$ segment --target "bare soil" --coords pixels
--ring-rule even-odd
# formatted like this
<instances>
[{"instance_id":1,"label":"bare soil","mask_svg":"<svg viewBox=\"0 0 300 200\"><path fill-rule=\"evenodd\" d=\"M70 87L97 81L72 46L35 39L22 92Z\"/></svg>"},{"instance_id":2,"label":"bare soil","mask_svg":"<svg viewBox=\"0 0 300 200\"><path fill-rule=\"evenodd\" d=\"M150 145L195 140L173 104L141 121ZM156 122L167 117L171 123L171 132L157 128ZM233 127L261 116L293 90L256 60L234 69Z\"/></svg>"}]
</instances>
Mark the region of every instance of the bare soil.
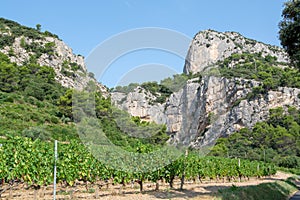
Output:
<instances>
[{"instance_id":1,"label":"bare soil","mask_svg":"<svg viewBox=\"0 0 300 200\"><path fill-rule=\"evenodd\" d=\"M163 199L184 200L188 199L199 200L213 199L219 189L224 189L233 185L238 186L245 186L256 185L268 182L273 182L279 180L283 180L293 175L281 172L277 172L275 176L268 177L257 179L259 178L250 178L250 180L246 180L242 179L242 181L235 180L231 182L220 180L219 181L213 180L205 180L201 183L198 181L195 182L191 181L186 181L183 190L179 190L180 186L179 180L176 180L174 184L174 189L170 189L168 184L160 182L159 191L155 191L155 183L144 183L144 190L141 194L139 191L139 186L136 182L134 185L129 184L124 187L120 185L110 185L99 188L99 184L90 184L87 186L83 183L78 185L75 187L65 187L62 185L58 185L56 199L92 199L115 200L154 200ZM0 199L14 199L18 200L35 199L53 199L53 186L42 187L37 190L30 188L29 190L25 184L16 184L12 187L5 185L1 187L5 191L0 195Z\"/></svg>"}]
</instances>

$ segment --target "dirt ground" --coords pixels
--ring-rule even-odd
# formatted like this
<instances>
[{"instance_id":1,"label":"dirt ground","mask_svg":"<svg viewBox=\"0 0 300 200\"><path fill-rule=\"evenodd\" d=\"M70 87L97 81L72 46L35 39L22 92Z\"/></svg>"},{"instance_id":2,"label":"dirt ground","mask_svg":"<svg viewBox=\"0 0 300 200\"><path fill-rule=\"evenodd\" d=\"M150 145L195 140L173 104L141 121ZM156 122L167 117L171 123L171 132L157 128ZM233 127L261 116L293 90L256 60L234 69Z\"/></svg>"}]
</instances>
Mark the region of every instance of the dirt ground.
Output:
<instances>
[{"instance_id":1,"label":"dirt ground","mask_svg":"<svg viewBox=\"0 0 300 200\"><path fill-rule=\"evenodd\" d=\"M56 199L86 199L121 200L156 200L161 199L184 200L189 199L196 200L205 199L203 200L213 199L218 190L230 187L234 184L236 186L247 186L261 184L259 183L273 182L277 180L283 180L292 175L281 172L277 172L275 176L260 179L252 178L248 181L244 180L240 182L236 181L223 183L223 181L216 182L215 180L211 181L206 180L201 183L198 181L195 183L188 181L184 184L184 190L179 190L180 184L178 179L174 184L174 189L170 189L167 183L160 183L159 191L155 191L155 183L144 183L144 191L140 194L138 184L130 185L123 187L119 185L99 188L91 185L87 189L84 185L73 187L65 187L58 185ZM33 199L53 199L53 186L42 187L38 190L30 189L26 189L24 185L18 185L9 190L7 185L2 188L6 189L0 198L1 199L16 199L20 200Z\"/></svg>"}]
</instances>

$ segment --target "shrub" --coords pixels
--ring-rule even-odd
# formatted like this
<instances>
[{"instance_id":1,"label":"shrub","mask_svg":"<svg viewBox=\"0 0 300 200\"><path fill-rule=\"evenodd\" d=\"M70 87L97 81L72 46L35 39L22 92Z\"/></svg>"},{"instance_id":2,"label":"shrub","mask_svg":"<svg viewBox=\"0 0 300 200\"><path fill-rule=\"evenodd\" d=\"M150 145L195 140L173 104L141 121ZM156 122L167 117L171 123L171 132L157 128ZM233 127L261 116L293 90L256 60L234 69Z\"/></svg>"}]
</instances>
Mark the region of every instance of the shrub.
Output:
<instances>
[{"instance_id":1,"label":"shrub","mask_svg":"<svg viewBox=\"0 0 300 200\"><path fill-rule=\"evenodd\" d=\"M299 168L300 166L300 158L295 156L286 156L288 157L283 157L285 158L280 159L278 164L280 167L293 168Z\"/></svg>"}]
</instances>

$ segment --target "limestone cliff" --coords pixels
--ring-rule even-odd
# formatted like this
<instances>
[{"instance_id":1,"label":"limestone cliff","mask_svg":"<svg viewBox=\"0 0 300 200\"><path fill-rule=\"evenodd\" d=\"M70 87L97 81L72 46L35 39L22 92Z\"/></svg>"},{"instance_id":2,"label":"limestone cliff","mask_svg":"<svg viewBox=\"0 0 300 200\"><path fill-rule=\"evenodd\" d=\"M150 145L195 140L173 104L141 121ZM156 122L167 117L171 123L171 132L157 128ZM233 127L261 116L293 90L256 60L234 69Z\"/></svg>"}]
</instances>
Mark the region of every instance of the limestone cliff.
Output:
<instances>
[{"instance_id":1,"label":"limestone cliff","mask_svg":"<svg viewBox=\"0 0 300 200\"><path fill-rule=\"evenodd\" d=\"M280 88L276 91L269 90L266 95L259 95L253 99L247 99L247 94L252 91L253 86L258 86L259 82L251 80L246 80L238 78L229 79L211 76L205 77L198 83L196 79L187 81L187 85L178 92L172 94L166 102L162 104L149 104L149 98L156 98L145 90L140 91L136 90L126 95L119 93L112 93L112 98L120 108L128 111L131 115L140 117L161 124L166 124L169 132L173 135L173 142L196 147L204 143L212 142L218 137L222 135L226 135L245 127L250 127L254 126L256 122L262 121L267 119L269 109L281 106L285 107L290 106L300 107L300 99L296 96L300 93L300 89L292 88Z\"/></svg>"},{"instance_id":2,"label":"limestone cliff","mask_svg":"<svg viewBox=\"0 0 300 200\"><path fill-rule=\"evenodd\" d=\"M191 73L195 73L203 71L207 67L219 61L222 61L226 58L235 53L241 53L245 52L250 53L260 53L264 56L268 55L277 57L278 62L287 63L288 61L288 56L284 50L276 46L269 45L250 39L244 37L238 33L234 32L227 32L223 33L211 30L206 30L200 32L196 34L192 41L186 58L186 62L184 68L184 72L188 74Z\"/></svg>"},{"instance_id":3,"label":"limestone cliff","mask_svg":"<svg viewBox=\"0 0 300 200\"><path fill-rule=\"evenodd\" d=\"M282 67L287 67L287 55L283 49L247 39L236 33L231 32L225 33L220 33L213 31L204 31L197 34L191 44L187 57L187 61L183 70L187 73L199 73L203 75L198 78L190 79L182 89L170 95L164 103L155 103L156 96L145 90L139 87L127 94L121 93L112 93L112 101L120 108L127 111L132 115L139 116L143 119L148 120L167 125L168 132L172 135L170 142L177 144L183 144L196 148L213 143L215 139L222 135L228 135L244 127L252 128L258 122L267 120L270 108L293 106L300 108L300 101L299 97L300 89L294 88L280 87L274 90L269 90L263 94L259 94L251 95L254 87L260 86L262 83L254 80L238 78L225 78L217 74L211 75L204 73L205 69L209 66L216 65L235 53L259 53L264 57L269 55L277 59L277 66ZM233 68L238 63L231 63Z\"/></svg>"}]
</instances>

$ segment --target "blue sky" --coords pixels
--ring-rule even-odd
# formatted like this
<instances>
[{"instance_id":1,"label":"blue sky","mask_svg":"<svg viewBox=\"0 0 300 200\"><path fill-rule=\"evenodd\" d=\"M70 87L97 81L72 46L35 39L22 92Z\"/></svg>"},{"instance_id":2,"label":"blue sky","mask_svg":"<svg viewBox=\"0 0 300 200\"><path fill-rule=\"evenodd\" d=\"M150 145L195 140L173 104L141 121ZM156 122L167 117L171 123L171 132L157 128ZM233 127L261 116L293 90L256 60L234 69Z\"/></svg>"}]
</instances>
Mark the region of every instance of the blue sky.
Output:
<instances>
[{"instance_id":1,"label":"blue sky","mask_svg":"<svg viewBox=\"0 0 300 200\"><path fill-rule=\"evenodd\" d=\"M146 27L158 27L170 29L180 32L192 38L199 30L212 29L219 31L234 31L239 32L245 36L256 40L275 45L280 45L278 38L278 23L281 19L281 13L283 6L284 0L180 0L154 0L150 1L138 0L106 0L88 0L84 1L68 0L54 0L50 1L34 0L25 1L19 0L1 0L0 16L6 18L16 21L24 25L34 27L38 23L42 25L42 30L47 30L56 34L68 44L73 49L75 53L87 56L99 44L111 36L130 29ZM184 61L173 55L166 55L156 52L146 51L144 54L140 52L127 58L114 63L110 73L99 78L101 82L111 87L117 84L117 82L126 72L138 66L150 63L157 63L171 67L174 72L182 72Z\"/></svg>"}]
</instances>

